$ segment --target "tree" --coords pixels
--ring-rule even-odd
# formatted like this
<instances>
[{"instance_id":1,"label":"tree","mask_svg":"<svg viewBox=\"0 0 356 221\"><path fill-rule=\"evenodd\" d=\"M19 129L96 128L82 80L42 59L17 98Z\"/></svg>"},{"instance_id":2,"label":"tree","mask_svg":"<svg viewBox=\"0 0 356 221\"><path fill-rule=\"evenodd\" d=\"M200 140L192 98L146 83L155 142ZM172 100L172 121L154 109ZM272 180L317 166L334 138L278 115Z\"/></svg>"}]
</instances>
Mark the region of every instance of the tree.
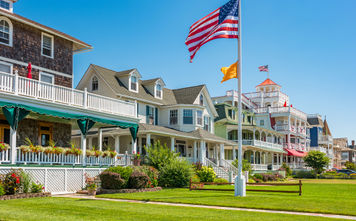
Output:
<instances>
[{"instance_id":1,"label":"tree","mask_svg":"<svg viewBox=\"0 0 356 221\"><path fill-rule=\"evenodd\" d=\"M178 159L180 154L178 153L173 152L170 148L168 148L166 144L162 145L161 144L159 140L152 145L148 148L145 147L146 153L147 153L148 165L152 166L157 169L160 170L167 164L169 164L173 161L177 159Z\"/></svg>"},{"instance_id":2,"label":"tree","mask_svg":"<svg viewBox=\"0 0 356 221\"><path fill-rule=\"evenodd\" d=\"M329 165L330 160L326 155L326 154L319 151L310 151L306 157L304 157L304 161L306 164L306 166L313 168L314 172L318 174L322 173L325 169L325 167Z\"/></svg>"},{"instance_id":3,"label":"tree","mask_svg":"<svg viewBox=\"0 0 356 221\"><path fill-rule=\"evenodd\" d=\"M242 170L243 172L248 171L250 173L252 169L251 164L247 161L249 160L243 159L242 164ZM236 160L232 162L232 165L236 167L237 169L238 167L238 159L236 159Z\"/></svg>"},{"instance_id":4,"label":"tree","mask_svg":"<svg viewBox=\"0 0 356 221\"><path fill-rule=\"evenodd\" d=\"M353 163L349 161L348 160L345 164L345 166L347 169L354 170L356 169L356 165Z\"/></svg>"}]
</instances>

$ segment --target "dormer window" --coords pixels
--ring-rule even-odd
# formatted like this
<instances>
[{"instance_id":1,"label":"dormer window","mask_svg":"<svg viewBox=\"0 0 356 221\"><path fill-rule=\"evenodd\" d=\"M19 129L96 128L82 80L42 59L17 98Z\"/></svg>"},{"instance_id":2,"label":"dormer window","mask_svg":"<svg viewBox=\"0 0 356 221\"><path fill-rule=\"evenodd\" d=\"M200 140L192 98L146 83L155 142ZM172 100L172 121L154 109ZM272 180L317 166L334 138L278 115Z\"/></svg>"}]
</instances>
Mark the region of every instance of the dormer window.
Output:
<instances>
[{"instance_id":1,"label":"dormer window","mask_svg":"<svg viewBox=\"0 0 356 221\"><path fill-rule=\"evenodd\" d=\"M156 84L156 93L155 91L156 95L156 98L162 98L162 86L160 84Z\"/></svg>"},{"instance_id":2,"label":"dormer window","mask_svg":"<svg viewBox=\"0 0 356 221\"><path fill-rule=\"evenodd\" d=\"M199 102L200 106L203 106L204 104L204 97L202 93L200 96Z\"/></svg>"},{"instance_id":3,"label":"dormer window","mask_svg":"<svg viewBox=\"0 0 356 221\"><path fill-rule=\"evenodd\" d=\"M12 2L8 0L0 0L0 8L8 11L12 12Z\"/></svg>"},{"instance_id":4,"label":"dormer window","mask_svg":"<svg viewBox=\"0 0 356 221\"><path fill-rule=\"evenodd\" d=\"M98 90L98 79L95 75L92 79L92 91L94 91Z\"/></svg>"},{"instance_id":5,"label":"dormer window","mask_svg":"<svg viewBox=\"0 0 356 221\"><path fill-rule=\"evenodd\" d=\"M42 56L44 56L52 58L54 57L54 37L50 35L43 33L42 32L42 37L41 52Z\"/></svg>"},{"instance_id":6,"label":"dormer window","mask_svg":"<svg viewBox=\"0 0 356 221\"><path fill-rule=\"evenodd\" d=\"M0 17L0 43L3 44L10 46L12 46L12 31L13 33L12 25L11 21L4 17Z\"/></svg>"},{"instance_id":7,"label":"dormer window","mask_svg":"<svg viewBox=\"0 0 356 221\"><path fill-rule=\"evenodd\" d=\"M133 91L137 92L138 91L137 78L136 76L131 76L130 79L130 90Z\"/></svg>"}]
</instances>

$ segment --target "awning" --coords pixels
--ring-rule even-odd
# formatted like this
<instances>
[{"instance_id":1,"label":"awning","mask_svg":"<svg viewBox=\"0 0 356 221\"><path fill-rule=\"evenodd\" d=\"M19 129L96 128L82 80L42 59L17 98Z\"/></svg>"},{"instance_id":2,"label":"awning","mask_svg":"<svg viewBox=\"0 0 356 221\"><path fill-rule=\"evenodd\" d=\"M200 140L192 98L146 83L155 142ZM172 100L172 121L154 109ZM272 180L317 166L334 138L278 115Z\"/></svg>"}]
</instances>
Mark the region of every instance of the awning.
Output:
<instances>
[{"instance_id":1,"label":"awning","mask_svg":"<svg viewBox=\"0 0 356 221\"><path fill-rule=\"evenodd\" d=\"M21 104L17 104L9 102L0 101L0 107L15 108L15 107L40 114L63 118L67 119L86 120L90 120L94 122L98 122L106 124L113 125L117 126L123 129L130 128L131 136L132 134L133 139L136 139L137 135L138 128L138 124L134 123L130 123L113 120L111 120L80 114L76 114L65 112L53 110L50 110L33 106Z\"/></svg>"},{"instance_id":2,"label":"awning","mask_svg":"<svg viewBox=\"0 0 356 221\"><path fill-rule=\"evenodd\" d=\"M304 157L308 155L308 152L298 151L296 152L298 152L304 155L302 156Z\"/></svg>"},{"instance_id":3,"label":"awning","mask_svg":"<svg viewBox=\"0 0 356 221\"><path fill-rule=\"evenodd\" d=\"M288 152L288 156L291 156L302 157L306 156L304 151L303 153L302 153L298 151L293 149L288 149L286 148L284 149Z\"/></svg>"}]
</instances>

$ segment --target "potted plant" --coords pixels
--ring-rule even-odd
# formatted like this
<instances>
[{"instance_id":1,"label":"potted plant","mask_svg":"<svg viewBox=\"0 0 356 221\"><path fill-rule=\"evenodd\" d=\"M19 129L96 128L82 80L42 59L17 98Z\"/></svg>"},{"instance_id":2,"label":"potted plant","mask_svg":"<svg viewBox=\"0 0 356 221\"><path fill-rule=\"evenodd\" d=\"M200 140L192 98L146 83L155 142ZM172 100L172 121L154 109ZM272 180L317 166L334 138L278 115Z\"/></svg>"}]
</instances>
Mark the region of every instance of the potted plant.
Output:
<instances>
[{"instance_id":1,"label":"potted plant","mask_svg":"<svg viewBox=\"0 0 356 221\"><path fill-rule=\"evenodd\" d=\"M86 153L86 155L87 157L94 156L95 152L96 151L91 150L87 150Z\"/></svg>"},{"instance_id":2,"label":"potted plant","mask_svg":"<svg viewBox=\"0 0 356 221\"><path fill-rule=\"evenodd\" d=\"M93 196L97 195L96 194L97 186L95 182L95 178L93 177L88 177L90 176L86 173L84 174L85 178L86 188L88 192L88 195Z\"/></svg>"},{"instance_id":3,"label":"potted plant","mask_svg":"<svg viewBox=\"0 0 356 221\"><path fill-rule=\"evenodd\" d=\"M98 150L94 150L94 156L98 158L98 157L102 156L103 152L102 154L102 151Z\"/></svg>"},{"instance_id":4,"label":"potted plant","mask_svg":"<svg viewBox=\"0 0 356 221\"><path fill-rule=\"evenodd\" d=\"M115 158L115 157L117 154L117 152L115 151L111 151L110 150L109 155L111 158ZM121 157L120 158L121 160Z\"/></svg>"},{"instance_id":5,"label":"potted plant","mask_svg":"<svg viewBox=\"0 0 356 221\"><path fill-rule=\"evenodd\" d=\"M104 158L110 155L110 151L103 151L102 156Z\"/></svg>"},{"instance_id":6,"label":"potted plant","mask_svg":"<svg viewBox=\"0 0 356 221\"><path fill-rule=\"evenodd\" d=\"M26 145L22 145L21 144L20 149L23 154L30 152L30 147Z\"/></svg>"},{"instance_id":7,"label":"potted plant","mask_svg":"<svg viewBox=\"0 0 356 221\"><path fill-rule=\"evenodd\" d=\"M0 152L5 151L9 149L9 145L5 143L1 142L0 143Z\"/></svg>"},{"instance_id":8,"label":"potted plant","mask_svg":"<svg viewBox=\"0 0 356 221\"><path fill-rule=\"evenodd\" d=\"M133 158L134 156L133 162L134 166L140 166L141 160L140 156L141 158L141 156L138 151L137 153L134 152Z\"/></svg>"}]
</instances>

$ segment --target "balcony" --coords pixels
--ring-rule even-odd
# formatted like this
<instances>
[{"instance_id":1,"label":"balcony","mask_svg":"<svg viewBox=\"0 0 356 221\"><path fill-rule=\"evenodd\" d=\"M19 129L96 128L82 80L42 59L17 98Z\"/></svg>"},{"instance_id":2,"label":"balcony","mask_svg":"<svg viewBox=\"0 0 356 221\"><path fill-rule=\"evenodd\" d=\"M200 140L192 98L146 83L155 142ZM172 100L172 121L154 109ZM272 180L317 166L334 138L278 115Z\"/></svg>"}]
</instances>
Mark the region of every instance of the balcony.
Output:
<instances>
[{"instance_id":1,"label":"balcony","mask_svg":"<svg viewBox=\"0 0 356 221\"><path fill-rule=\"evenodd\" d=\"M117 115L131 117L136 117L136 104L132 102L128 102L110 98L87 92L86 90L82 91L71 88L61 86L47 83L19 76L16 74L12 75L10 74L0 73L0 94L9 94L20 97L25 97L42 101L48 103L52 103L91 110Z\"/></svg>"},{"instance_id":2,"label":"balcony","mask_svg":"<svg viewBox=\"0 0 356 221\"><path fill-rule=\"evenodd\" d=\"M300 127L292 125L289 128L287 124L279 124L281 125L276 125L275 128L276 131L284 132L288 132L289 131L293 133L298 134L305 136L306 136L306 128L302 127Z\"/></svg>"},{"instance_id":3,"label":"balcony","mask_svg":"<svg viewBox=\"0 0 356 221\"><path fill-rule=\"evenodd\" d=\"M326 135L322 135L320 136L319 137L319 141L318 139L319 144L333 144L333 140L332 136Z\"/></svg>"},{"instance_id":4,"label":"balcony","mask_svg":"<svg viewBox=\"0 0 356 221\"><path fill-rule=\"evenodd\" d=\"M264 93L260 92L244 93L245 96L250 99L263 98L273 98L277 97L283 100L287 100L288 99L288 95L287 95L282 92L278 91L271 91L273 92L268 92Z\"/></svg>"},{"instance_id":5,"label":"balcony","mask_svg":"<svg viewBox=\"0 0 356 221\"><path fill-rule=\"evenodd\" d=\"M255 113L270 113L274 114L283 113L288 113L300 118L306 121L307 119L307 114L295 108L291 107L262 107L254 109Z\"/></svg>"},{"instance_id":6,"label":"balcony","mask_svg":"<svg viewBox=\"0 0 356 221\"><path fill-rule=\"evenodd\" d=\"M281 150L283 149L283 145L282 144L278 144L274 143L266 142L258 140L243 140L242 143L242 145L252 146L264 148L273 149ZM234 140L234 142L238 142L238 140Z\"/></svg>"},{"instance_id":7,"label":"balcony","mask_svg":"<svg viewBox=\"0 0 356 221\"><path fill-rule=\"evenodd\" d=\"M301 143L297 144L299 143L286 143L282 146L284 146L284 148L297 150L302 151L307 151L306 149L306 145Z\"/></svg>"}]
</instances>

